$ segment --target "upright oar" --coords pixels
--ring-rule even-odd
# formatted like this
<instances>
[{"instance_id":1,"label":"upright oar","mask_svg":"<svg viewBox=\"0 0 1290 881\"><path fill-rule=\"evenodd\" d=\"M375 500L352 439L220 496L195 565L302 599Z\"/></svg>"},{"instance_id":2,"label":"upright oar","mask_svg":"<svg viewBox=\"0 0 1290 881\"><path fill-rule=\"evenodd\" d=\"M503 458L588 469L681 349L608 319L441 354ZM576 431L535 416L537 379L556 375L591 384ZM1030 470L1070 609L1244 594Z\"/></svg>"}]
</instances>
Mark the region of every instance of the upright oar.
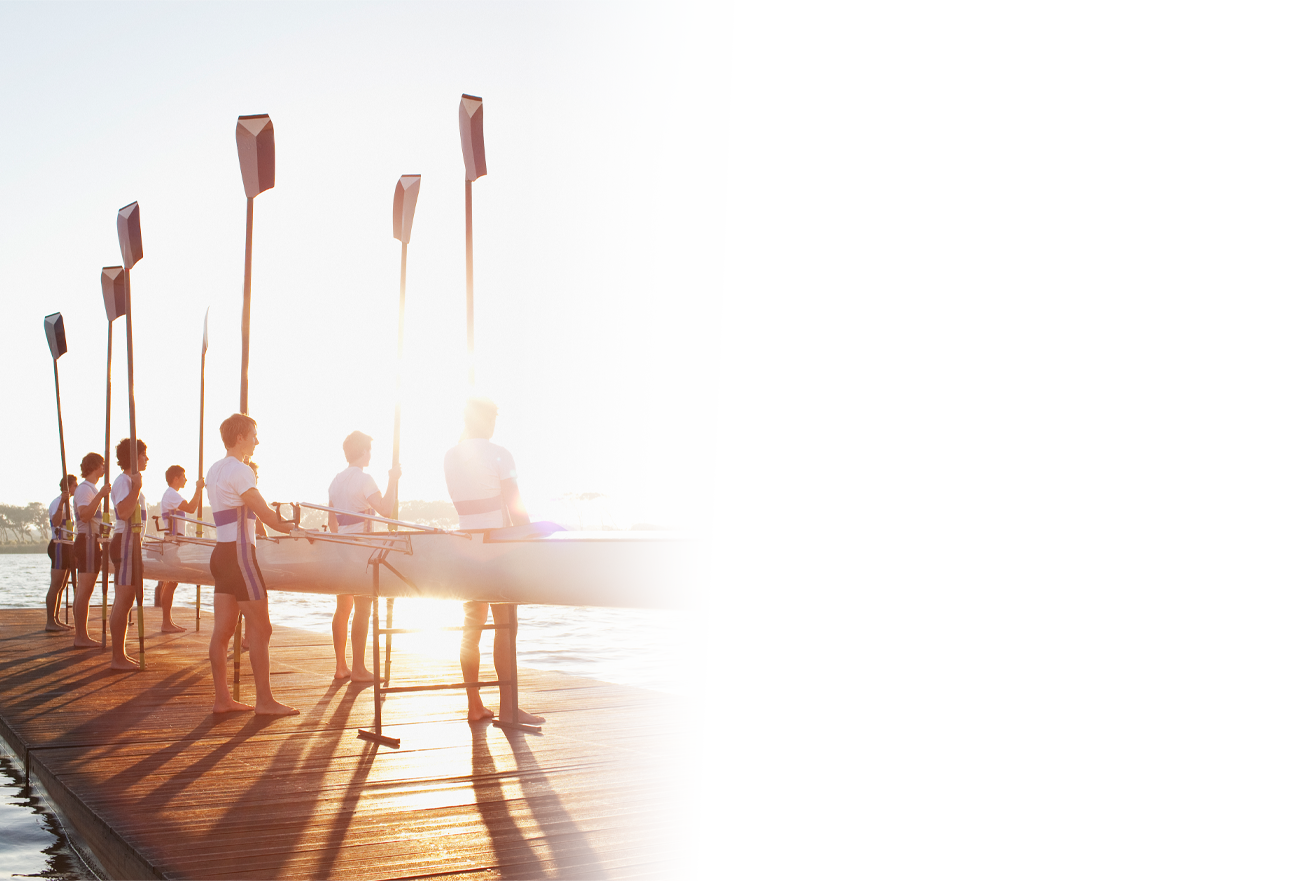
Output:
<instances>
[{"instance_id":1,"label":"upright oar","mask_svg":"<svg viewBox=\"0 0 1290 881\"><path fill-rule=\"evenodd\" d=\"M60 507L65 523L69 512L69 496L66 484L67 471L63 425L61 414L61 397L57 361L67 350L62 314L56 312L44 317L44 328L53 360L60 448L61 471L60 476ZM54 537L56 560L71 559L74 554L62 544L67 531L61 527L55 527Z\"/></svg>"},{"instance_id":2,"label":"upright oar","mask_svg":"<svg viewBox=\"0 0 1290 881\"><path fill-rule=\"evenodd\" d=\"M253 215L253 201L256 196L275 185L275 145L272 121L267 114L239 116L236 131L236 138L244 190L247 200L243 309L240 412L249 416L249 349ZM234 632L233 649L234 657L233 700L240 699L240 667L242 620L240 614Z\"/></svg>"},{"instance_id":3,"label":"upright oar","mask_svg":"<svg viewBox=\"0 0 1290 881\"><path fill-rule=\"evenodd\" d=\"M402 242L400 281L396 381L396 402L393 435L392 467L398 469L400 462L401 401L401 377L403 357L407 254L421 179L421 175L402 175L396 185L393 206L393 236ZM397 478L394 485L392 519L398 519L398 483Z\"/></svg>"},{"instance_id":4,"label":"upright oar","mask_svg":"<svg viewBox=\"0 0 1290 881\"><path fill-rule=\"evenodd\" d=\"M246 199L246 225L243 304L240 412L248 415L250 310L252 262L253 202L255 197L275 185L275 146L272 122L267 114L239 116L236 131L236 138L240 165Z\"/></svg>"},{"instance_id":5,"label":"upright oar","mask_svg":"<svg viewBox=\"0 0 1290 881\"><path fill-rule=\"evenodd\" d=\"M204 403L206 354L208 345L209 306L204 317L201 356L199 411L199 462L198 473L200 478L204 478ZM201 587L200 582L196 586L196 631L200 631ZM204 491L198 493L197 520L202 521L204 510ZM198 537L204 537L204 528L199 522L197 529Z\"/></svg>"},{"instance_id":6,"label":"upright oar","mask_svg":"<svg viewBox=\"0 0 1290 881\"><path fill-rule=\"evenodd\" d=\"M106 486L111 487L111 392L113 325L115 319L127 313L127 303L125 281L125 271L122 265L102 268L101 282L107 321L106 408L105 427L104 478ZM109 646L107 634L108 618L107 600L109 565L108 554L104 552L101 556L102 578L102 650L107 650ZM111 500L110 489L103 503L103 524L110 527L114 519ZM93 540L97 541L103 536L95 536ZM110 533L106 538L110 541Z\"/></svg>"},{"instance_id":7,"label":"upright oar","mask_svg":"<svg viewBox=\"0 0 1290 881\"><path fill-rule=\"evenodd\" d=\"M143 256L139 207L137 200L119 210L117 218L117 233L122 256L126 305L127 365L127 389L130 430L130 475L139 473L136 415L133 374L132 316L133 312L130 271ZM121 561L117 576L118 592L122 583L135 586L135 566L142 567L141 541L143 528L147 521L145 512L136 505L136 510L122 536ZM142 580L140 576L136 594L139 646L139 670L146 670ZM134 530L138 518L138 533Z\"/></svg>"},{"instance_id":8,"label":"upright oar","mask_svg":"<svg viewBox=\"0 0 1290 881\"><path fill-rule=\"evenodd\" d=\"M466 269L467 297L467 338L470 386L474 387L475 377L473 304L473 210L472 187L473 181L487 173L484 148L482 98L463 94L459 106L459 127L465 170Z\"/></svg>"}]
</instances>

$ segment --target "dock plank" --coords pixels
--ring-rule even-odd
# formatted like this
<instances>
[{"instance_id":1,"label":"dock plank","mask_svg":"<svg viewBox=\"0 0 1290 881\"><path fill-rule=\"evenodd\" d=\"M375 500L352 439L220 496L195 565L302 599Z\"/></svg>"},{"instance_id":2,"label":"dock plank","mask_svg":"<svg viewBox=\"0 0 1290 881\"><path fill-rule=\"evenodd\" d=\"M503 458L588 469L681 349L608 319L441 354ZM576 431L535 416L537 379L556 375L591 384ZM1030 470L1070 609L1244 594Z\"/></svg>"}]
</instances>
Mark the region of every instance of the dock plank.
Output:
<instances>
[{"instance_id":1,"label":"dock plank","mask_svg":"<svg viewBox=\"0 0 1290 881\"><path fill-rule=\"evenodd\" d=\"M355 731L373 724L371 687L333 682L331 641L316 633L276 626L272 644L274 696L301 709L301 716L267 719L241 713L216 717L208 711L213 695L206 653L209 633L160 634L158 610L148 608L147 672L109 673L106 652L71 648L67 636L43 633L43 610L0 610L0 732L92 848L104 867L116 877L389 879L429 877L484 879L543 878L672 878L681 873L685 851L686 707L677 697L562 674L520 669L523 704L548 717L539 736L466 723L460 691L392 695L383 703L383 724L404 743L398 751L359 740ZM460 671L450 659L426 658L395 639L394 684L460 681ZM254 700L249 664L244 660L243 700Z\"/></svg>"}]
</instances>

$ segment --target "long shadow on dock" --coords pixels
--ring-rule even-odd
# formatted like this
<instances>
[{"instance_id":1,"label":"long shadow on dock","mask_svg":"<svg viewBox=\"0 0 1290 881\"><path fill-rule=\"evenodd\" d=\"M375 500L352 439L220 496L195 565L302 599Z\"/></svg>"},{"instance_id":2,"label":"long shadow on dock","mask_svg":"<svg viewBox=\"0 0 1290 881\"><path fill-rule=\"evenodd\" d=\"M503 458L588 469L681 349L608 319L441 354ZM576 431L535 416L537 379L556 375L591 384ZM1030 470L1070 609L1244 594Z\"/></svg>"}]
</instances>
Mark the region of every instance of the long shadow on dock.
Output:
<instances>
[{"instance_id":1,"label":"long shadow on dock","mask_svg":"<svg viewBox=\"0 0 1290 881\"><path fill-rule=\"evenodd\" d=\"M472 724L471 732L471 786L475 791L475 802L488 833L502 878L522 878L547 877L548 864L555 861L555 878L577 871L578 877L588 881L603 881L606 876L599 858L559 799L521 732L503 729L517 768L512 774L499 771L488 743L489 724ZM530 840L511 811L511 806L526 806L542 834ZM507 798L502 780L513 777L519 781L525 799ZM552 856L540 856L533 842L540 841Z\"/></svg>"}]
</instances>

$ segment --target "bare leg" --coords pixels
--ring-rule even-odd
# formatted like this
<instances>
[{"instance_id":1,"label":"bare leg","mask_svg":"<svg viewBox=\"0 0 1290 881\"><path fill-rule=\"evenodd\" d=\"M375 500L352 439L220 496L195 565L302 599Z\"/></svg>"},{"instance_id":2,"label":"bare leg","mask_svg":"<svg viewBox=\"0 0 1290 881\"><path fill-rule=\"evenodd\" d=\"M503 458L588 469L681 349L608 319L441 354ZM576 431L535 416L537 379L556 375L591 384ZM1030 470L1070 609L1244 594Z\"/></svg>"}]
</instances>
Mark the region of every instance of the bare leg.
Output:
<instances>
[{"instance_id":1,"label":"bare leg","mask_svg":"<svg viewBox=\"0 0 1290 881\"><path fill-rule=\"evenodd\" d=\"M214 621L208 655L211 667L215 691L215 699L212 709L213 714L234 711L249 711L253 709L251 705L233 700L229 692L227 668L228 647L238 621L239 603L231 594L217 593L214 596Z\"/></svg>"},{"instance_id":2,"label":"bare leg","mask_svg":"<svg viewBox=\"0 0 1290 881\"><path fill-rule=\"evenodd\" d=\"M480 658L479 644L482 632L478 627L486 623L488 615L488 604L481 602L463 602L465 629L462 634L459 656L464 681L469 682L479 681L479 672ZM490 718L495 714L483 704L477 687L466 688L468 700L468 720L472 722Z\"/></svg>"},{"instance_id":3,"label":"bare leg","mask_svg":"<svg viewBox=\"0 0 1290 881\"><path fill-rule=\"evenodd\" d=\"M57 620L63 588L69 575L69 570L51 569L51 577L50 586L46 598L47 619L45 630L51 632L63 632L71 628Z\"/></svg>"},{"instance_id":4,"label":"bare leg","mask_svg":"<svg viewBox=\"0 0 1290 881\"><path fill-rule=\"evenodd\" d=\"M517 675L514 644L514 634L500 629L495 632L493 655L498 680L505 680ZM502 721L524 724L540 724L545 722L545 718L531 714L518 708L518 682L509 686L502 686L504 698L501 703L502 711ZM517 607L513 605L493 605L492 609L494 623L500 627L507 624L518 625ZM506 692L511 690L515 701L516 711L514 719L508 717L508 702L505 698Z\"/></svg>"},{"instance_id":5,"label":"bare leg","mask_svg":"<svg viewBox=\"0 0 1290 881\"><path fill-rule=\"evenodd\" d=\"M250 660L256 685L256 696L255 713L262 715L297 715L299 710L274 700L271 689L269 645L272 629L269 617L267 598L253 601L240 601L238 605L247 623L246 641L248 645Z\"/></svg>"},{"instance_id":6,"label":"bare leg","mask_svg":"<svg viewBox=\"0 0 1290 881\"><path fill-rule=\"evenodd\" d=\"M101 643L89 636L87 629L88 609L96 585L95 572L80 572L76 578L73 608L73 615L75 627L74 646L79 647L100 647Z\"/></svg>"},{"instance_id":7,"label":"bare leg","mask_svg":"<svg viewBox=\"0 0 1290 881\"><path fill-rule=\"evenodd\" d=\"M128 584L124 585L117 580L115 594L109 621L112 645L112 654L111 669L122 670L138 670L138 663L126 654L125 645L131 614L135 599L135 587Z\"/></svg>"},{"instance_id":8,"label":"bare leg","mask_svg":"<svg viewBox=\"0 0 1290 881\"><path fill-rule=\"evenodd\" d=\"M186 628L176 624L172 618L173 597L178 585L178 582L158 582L158 591L163 616L162 631L169 633L185 632Z\"/></svg>"},{"instance_id":9,"label":"bare leg","mask_svg":"<svg viewBox=\"0 0 1290 881\"><path fill-rule=\"evenodd\" d=\"M373 673L367 669L365 661L365 654L368 647L367 639L372 607L371 597L353 596L354 614L351 637L354 659L352 677L352 681L359 682L371 682L374 678Z\"/></svg>"},{"instance_id":10,"label":"bare leg","mask_svg":"<svg viewBox=\"0 0 1290 881\"><path fill-rule=\"evenodd\" d=\"M354 605L354 597L349 595L336 595L336 610L333 615L332 626L333 646L336 660L335 679L342 680L350 677L351 672L346 662L346 645L349 627L349 617Z\"/></svg>"}]
</instances>

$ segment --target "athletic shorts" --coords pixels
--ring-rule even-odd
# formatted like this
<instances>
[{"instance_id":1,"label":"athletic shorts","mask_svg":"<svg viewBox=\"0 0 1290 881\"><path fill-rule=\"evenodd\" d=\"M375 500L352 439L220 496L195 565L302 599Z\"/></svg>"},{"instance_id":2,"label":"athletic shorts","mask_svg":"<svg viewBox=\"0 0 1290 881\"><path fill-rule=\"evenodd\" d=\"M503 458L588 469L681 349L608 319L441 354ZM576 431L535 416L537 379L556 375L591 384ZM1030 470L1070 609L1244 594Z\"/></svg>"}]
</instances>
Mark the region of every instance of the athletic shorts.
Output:
<instances>
[{"instance_id":1,"label":"athletic shorts","mask_svg":"<svg viewBox=\"0 0 1290 881\"><path fill-rule=\"evenodd\" d=\"M134 559L138 561L138 565L134 565L131 581L133 587L141 591L143 587L143 568L142 563L141 540L138 536L133 536ZM111 540L109 551L111 560L116 570L116 578L118 585L122 574L121 552L122 546L122 533L114 533Z\"/></svg>"},{"instance_id":2,"label":"athletic shorts","mask_svg":"<svg viewBox=\"0 0 1290 881\"><path fill-rule=\"evenodd\" d=\"M99 572L102 566L101 549L96 538L84 533L78 533L75 539L74 553L77 570L81 572Z\"/></svg>"},{"instance_id":3,"label":"athletic shorts","mask_svg":"<svg viewBox=\"0 0 1290 881\"><path fill-rule=\"evenodd\" d=\"M72 544L66 544L55 540L50 543L48 551L51 561L51 570L64 570L71 569L74 563L74 550Z\"/></svg>"},{"instance_id":4,"label":"athletic shorts","mask_svg":"<svg viewBox=\"0 0 1290 881\"><path fill-rule=\"evenodd\" d=\"M251 601L265 599L267 595L264 579L259 569L254 546L247 545L239 550L238 542L217 542L210 558L210 569L215 582L214 591L218 594L229 594L239 601Z\"/></svg>"}]
</instances>

